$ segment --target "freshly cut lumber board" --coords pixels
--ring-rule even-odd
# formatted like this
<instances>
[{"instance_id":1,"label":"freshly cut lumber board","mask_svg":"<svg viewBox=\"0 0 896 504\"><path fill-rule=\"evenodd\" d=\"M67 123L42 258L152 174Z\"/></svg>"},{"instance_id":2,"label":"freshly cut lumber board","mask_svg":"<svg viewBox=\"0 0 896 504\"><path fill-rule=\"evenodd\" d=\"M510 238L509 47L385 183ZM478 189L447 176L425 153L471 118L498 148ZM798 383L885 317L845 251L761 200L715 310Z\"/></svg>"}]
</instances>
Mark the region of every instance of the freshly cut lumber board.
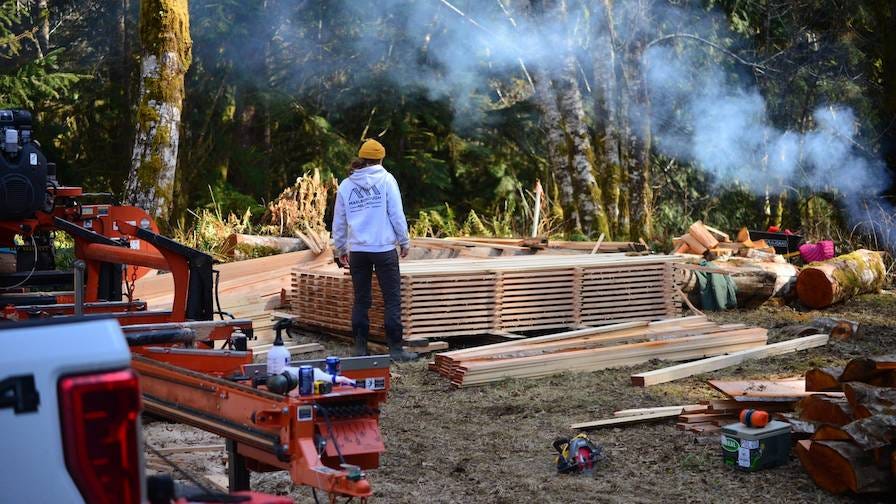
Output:
<instances>
[{"instance_id":1,"label":"freshly cut lumber board","mask_svg":"<svg viewBox=\"0 0 896 504\"><path fill-rule=\"evenodd\" d=\"M590 371L642 363L655 358L677 361L703 357L765 345L767 334L766 329L745 327L739 324L721 325L709 321L704 317L688 317L654 322L631 322L596 328L583 329L437 354L430 368L450 379L455 386L466 386L487 383L513 377L538 377L569 371Z\"/></svg>"},{"instance_id":2,"label":"freshly cut lumber board","mask_svg":"<svg viewBox=\"0 0 896 504\"><path fill-rule=\"evenodd\" d=\"M614 416L633 416L653 413L668 412L676 412L680 414L684 412L701 411L706 409L706 405L696 404L689 405L671 406L645 408L639 408L623 410L620 410L613 413Z\"/></svg>"},{"instance_id":3,"label":"freshly cut lumber board","mask_svg":"<svg viewBox=\"0 0 896 504\"><path fill-rule=\"evenodd\" d=\"M826 345L830 336L823 333L805 337L723 355L681 364L652 371L631 375L632 385L644 387L716 370L739 364L744 361L789 353L804 349Z\"/></svg>"},{"instance_id":4,"label":"freshly cut lumber board","mask_svg":"<svg viewBox=\"0 0 896 504\"><path fill-rule=\"evenodd\" d=\"M781 402L793 401L814 394L824 394L833 397L844 397L843 393L835 392L810 392L805 390L805 380L801 378L782 380L758 380L736 381L711 380L707 382L710 386L737 401L758 401Z\"/></svg>"},{"instance_id":5,"label":"freshly cut lumber board","mask_svg":"<svg viewBox=\"0 0 896 504\"><path fill-rule=\"evenodd\" d=\"M616 417L587 422L572 424L570 428L578 430L585 430L634 424L637 423L654 422L678 417L679 413L675 412L664 412L659 412L637 415Z\"/></svg>"},{"instance_id":6,"label":"freshly cut lumber board","mask_svg":"<svg viewBox=\"0 0 896 504\"><path fill-rule=\"evenodd\" d=\"M405 338L440 338L452 336L599 326L631 320L656 320L676 316L681 306L671 265L681 259L675 256L632 256L609 253L596 255L541 255L406 261L401 263L402 291L402 320ZM353 298L350 274L334 267L314 268L299 267L293 271L290 310L302 324L327 332L350 333ZM384 340L382 298L375 281L370 312L372 338Z\"/></svg>"}]
</instances>

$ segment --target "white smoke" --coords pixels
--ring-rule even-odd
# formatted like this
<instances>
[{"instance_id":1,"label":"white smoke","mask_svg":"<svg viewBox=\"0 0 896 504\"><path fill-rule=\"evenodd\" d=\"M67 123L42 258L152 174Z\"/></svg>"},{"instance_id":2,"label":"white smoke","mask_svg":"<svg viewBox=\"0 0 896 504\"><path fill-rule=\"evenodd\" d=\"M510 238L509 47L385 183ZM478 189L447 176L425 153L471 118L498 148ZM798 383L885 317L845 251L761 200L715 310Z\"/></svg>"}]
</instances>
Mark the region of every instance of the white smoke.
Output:
<instances>
[{"instance_id":1,"label":"white smoke","mask_svg":"<svg viewBox=\"0 0 896 504\"><path fill-rule=\"evenodd\" d=\"M735 184L759 195L803 188L840 195L854 224L872 219L878 225L890 209L879 196L891 183L885 164L865 152L858 134L858 119L850 108L834 103L817 103L808 130L798 131L770 121L769 106L739 54L750 54L748 42L727 29L729 22L721 12L678 6L662 0L619 0L612 2L614 39L628 43L638 38L647 44L640 61L650 100L649 108L631 102L628 119L636 125L649 119L655 148L661 153L695 165L708 173L719 188ZM384 78L403 91L423 91L431 99L451 101L457 127L474 126L486 120L485 111L503 106L499 89L530 89L524 68L538 69L553 77L560 71L570 40L584 43L574 47L581 72L577 77L587 82L592 64L607 56L610 32L601 1L567 2L565 17L553 12L535 14L520 11L523 0L490 0L459 2L448 0L393 0L369 1L343 0L328 2L328 10L350 23L358 21L351 48L307 64L313 73L345 71L352 86L363 86L365 79ZM282 37L308 41L306 32L290 34L286 24L277 31ZM618 87L628 87L617 67ZM877 214L865 210L868 201L879 210ZM668 37L675 33L689 33L693 38ZM590 82L590 87L597 94L600 83Z\"/></svg>"}]
</instances>

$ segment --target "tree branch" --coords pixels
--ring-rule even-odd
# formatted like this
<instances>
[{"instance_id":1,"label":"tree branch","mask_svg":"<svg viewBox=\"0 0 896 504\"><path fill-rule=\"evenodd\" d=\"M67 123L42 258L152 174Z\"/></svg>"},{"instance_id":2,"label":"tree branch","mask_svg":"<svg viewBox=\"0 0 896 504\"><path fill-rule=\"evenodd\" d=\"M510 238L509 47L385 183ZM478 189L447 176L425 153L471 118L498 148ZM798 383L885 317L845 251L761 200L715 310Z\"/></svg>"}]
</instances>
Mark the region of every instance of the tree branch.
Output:
<instances>
[{"instance_id":1,"label":"tree branch","mask_svg":"<svg viewBox=\"0 0 896 504\"><path fill-rule=\"evenodd\" d=\"M720 45L694 34L686 33L672 33L653 40L646 45L645 50L655 45L668 40L679 38L695 41L702 43L720 51L741 64L755 69L761 72L778 72L777 70L762 64L746 60L733 52L725 48Z\"/></svg>"}]
</instances>

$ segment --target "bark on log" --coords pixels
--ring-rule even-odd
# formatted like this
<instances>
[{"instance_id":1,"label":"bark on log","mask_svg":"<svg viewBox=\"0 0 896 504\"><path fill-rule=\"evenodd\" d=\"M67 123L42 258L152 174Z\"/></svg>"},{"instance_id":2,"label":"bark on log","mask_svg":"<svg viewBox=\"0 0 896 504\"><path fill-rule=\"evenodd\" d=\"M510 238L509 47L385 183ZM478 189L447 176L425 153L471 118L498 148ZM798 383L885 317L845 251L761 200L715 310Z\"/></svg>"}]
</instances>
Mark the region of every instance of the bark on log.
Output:
<instances>
[{"instance_id":1,"label":"bark on log","mask_svg":"<svg viewBox=\"0 0 896 504\"><path fill-rule=\"evenodd\" d=\"M806 458L800 457L806 470L815 482L821 487L833 493L844 493L845 488L857 493L873 493L887 491L892 487L892 479L887 471L875 466L872 456L855 444L845 441L813 441L808 451L809 465L806 464Z\"/></svg>"},{"instance_id":2,"label":"bark on log","mask_svg":"<svg viewBox=\"0 0 896 504\"><path fill-rule=\"evenodd\" d=\"M891 386L885 378L883 381L877 379L885 375L892 374L896 367L896 355L889 355L885 356L865 357L853 359L847 364L839 381L846 382L858 382L869 383L880 386Z\"/></svg>"},{"instance_id":3,"label":"bark on log","mask_svg":"<svg viewBox=\"0 0 896 504\"><path fill-rule=\"evenodd\" d=\"M751 262L746 266L735 266L727 262L721 261L710 263L707 271L716 270L729 274L737 288L737 299L738 307L746 308L757 307L773 297L781 297L786 299L792 295L797 271L795 267L789 264L784 264L761 262ZM696 294L697 284L693 274L688 274L682 285L682 291L691 294Z\"/></svg>"},{"instance_id":4,"label":"bark on log","mask_svg":"<svg viewBox=\"0 0 896 504\"><path fill-rule=\"evenodd\" d=\"M815 433L812 437L813 440L822 441L853 441L852 437L840 427L826 424L825 425L821 425L816 429Z\"/></svg>"},{"instance_id":5,"label":"bark on log","mask_svg":"<svg viewBox=\"0 0 896 504\"><path fill-rule=\"evenodd\" d=\"M808 370L805 375L806 383L806 390L814 392L832 392L841 391L842 387L839 379L843 372L843 368L837 368L832 367L828 368L816 368Z\"/></svg>"},{"instance_id":6,"label":"bark on log","mask_svg":"<svg viewBox=\"0 0 896 504\"><path fill-rule=\"evenodd\" d=\"M878 449L893 444L896 439L896 416L879 414L866 418L857 420L848 424L843 427L844 432L848 433L857 444L866 450Z\"/></svg>"},{"instance_id":7,"label":"bark on log","mask_svg":"<svg viewBox=\"0 0 896 504\"><path fill-rule=\"evenodd\" d=\"M232 257L239 250L243 251L261 248L273 249L283 253L293 252L308 249L307 244L299 238L287 237L263 236L234 233L229 236L225 241L224 246L224 254Z\"/></svg>"},{"instance_id":8,"label":"bark on log","mask_svg":"<svg viewBox=\"0 0 896 504\"><path fill-rule=\"evenodd\" d=\"M798 406L800 414L800 419L804 420L820 422L841 426L845 425L853 421L852 412L852 408L846 399L842 398L836 398L820 394L810 396L801 400Z\"/></svg>"},{"instance_id":9,"label":"bark on log","mask_svg":"<svg viewBox=\"0 0 896 504\"><path fill-rule=\"evenodd\" d=\"M880 253L863 249L853 252L824 262L812 263L800 272L797 282L797 292L800 302L809 307L819 309L850 298L858 294L877 292L885 285L885 269Z\"/></svg>"},{"instance_id":10,"label":"bark on log","mask_svg":"<svg viewBox=\"0 0 896 504\"><path fill-rule=\"evenodd\" d=\"M876 414L892 415L896 414L896 388L888 387L878 387L858 382L843 383L843 389L846 397L853 409L853 417L856 419L866 418Z\"/></svg>"}]
</instances>

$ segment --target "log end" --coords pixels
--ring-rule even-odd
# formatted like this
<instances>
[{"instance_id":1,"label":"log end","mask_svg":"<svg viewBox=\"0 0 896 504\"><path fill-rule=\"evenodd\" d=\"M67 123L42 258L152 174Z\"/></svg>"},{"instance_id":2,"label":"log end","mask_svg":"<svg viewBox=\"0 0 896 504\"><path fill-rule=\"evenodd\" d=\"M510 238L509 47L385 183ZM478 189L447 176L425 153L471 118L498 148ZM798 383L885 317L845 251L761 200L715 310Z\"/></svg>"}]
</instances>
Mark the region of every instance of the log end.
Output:
<instances>
[{"instance_id":1,"label":"log end","mask_svg":"<svg viewBox=\"0 0 896 504\"><path fill-rule=\"evenodd\" d=\"M807 268L799 273L796 286L797 295L801 303L811 308L818 309L824 308L833 304L834 296L834 291L833 286L830 280L824 272L818 269L811 268Z\"/></svg>"}]
</instances>

